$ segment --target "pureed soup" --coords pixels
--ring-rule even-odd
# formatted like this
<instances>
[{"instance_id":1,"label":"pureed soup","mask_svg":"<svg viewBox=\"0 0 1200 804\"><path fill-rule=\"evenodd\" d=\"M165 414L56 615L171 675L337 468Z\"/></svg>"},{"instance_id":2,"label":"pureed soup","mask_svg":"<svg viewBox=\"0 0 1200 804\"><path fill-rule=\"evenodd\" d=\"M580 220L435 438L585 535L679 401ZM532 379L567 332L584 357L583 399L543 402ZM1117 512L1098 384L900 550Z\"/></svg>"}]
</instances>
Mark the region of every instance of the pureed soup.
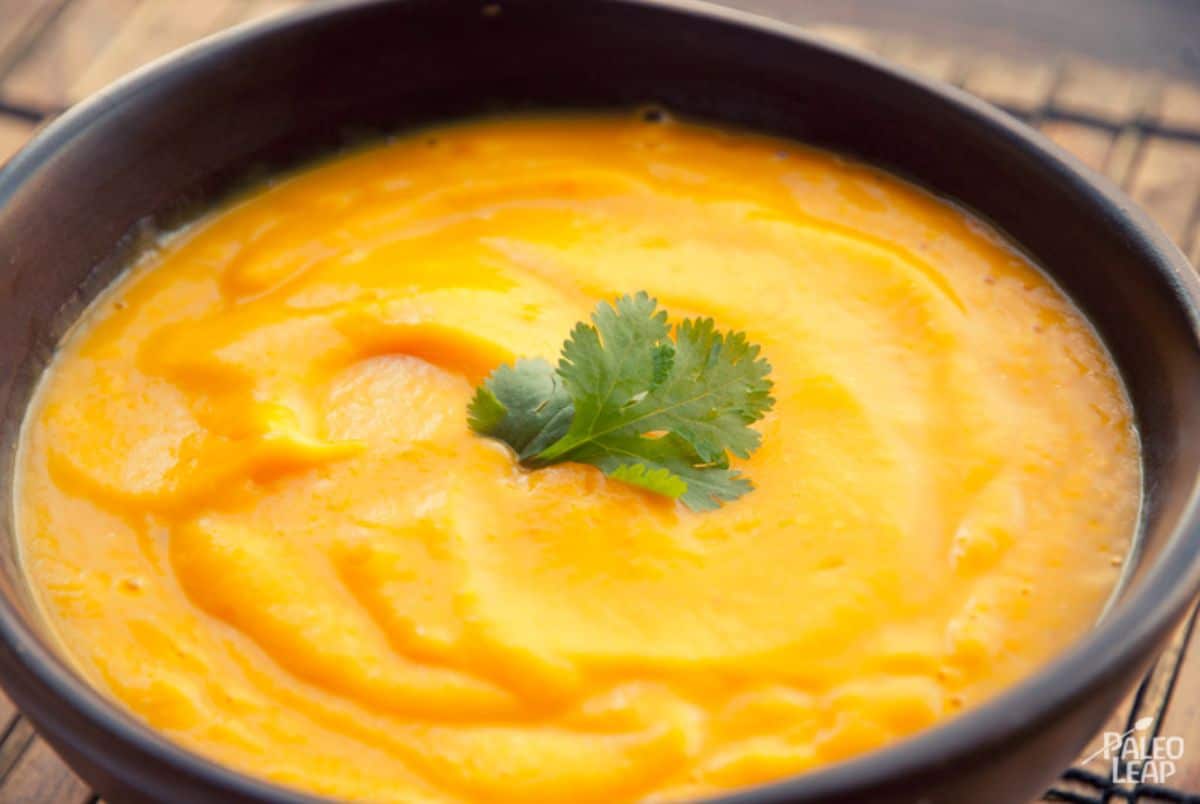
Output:
<instances>
[{"instance_id":1,"label":"pureed soup","mask_svg":"<svg viewBox=\"0 0 1200 804\"><path fill-rule=\"evenodd\" d=\"M1072 304L994 229L945 201L865 165L778 139L633 115L502 119L439 128L345 155L254 190L165 240L95 303L61 347L28 414L20 457L19 520L25 570L66 650L91 682L172 739L237 769L329 796L380 801L593 801L682 799L772 780L886 745L971 707L1032 672L1092 626L1117 579L1139 508L1139 448L1128 399L1101 343ZM465 413L477 385L497 366L522 356L556 360L564 339L604 301L645 290L676 321L700 315L746 336L770 363L775 406L756 426L762 446L734 464L755 490L703 512L572 461L529 470L504 443L473 433Z\"/></svg>"}]
</instances>

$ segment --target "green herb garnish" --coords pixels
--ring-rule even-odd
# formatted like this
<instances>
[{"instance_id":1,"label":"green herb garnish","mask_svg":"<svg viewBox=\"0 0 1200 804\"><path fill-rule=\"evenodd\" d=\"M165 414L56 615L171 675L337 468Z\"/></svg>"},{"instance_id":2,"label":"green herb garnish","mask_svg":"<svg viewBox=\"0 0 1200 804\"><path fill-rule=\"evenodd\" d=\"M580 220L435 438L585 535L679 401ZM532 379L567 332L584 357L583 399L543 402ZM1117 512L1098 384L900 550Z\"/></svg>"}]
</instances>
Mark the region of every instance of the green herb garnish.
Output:
<instances>
[{"instance_id":1,"label":"green herb garnish","mask_svg":"<svg viewBox=\"0 0 1200 804\"><path fill-rule=\"evenodd\" d=\"M468 410L469 426L477 433L507 442L516 452L521 465L534 469L565 461L594 465L611 477L681 501L693 511L710 511L749 492L754 486L740 471L729 468L730 455L746 459L760 444L760 434L750 426L772 408L770 365L742 332L718 333L711 319L687 319L672 329L666 314L645 291L596 306L591 325L580 321L564 343L557 369L542 359L521 359L497 369L478 387Z\"/></svg>"}]
</instances>

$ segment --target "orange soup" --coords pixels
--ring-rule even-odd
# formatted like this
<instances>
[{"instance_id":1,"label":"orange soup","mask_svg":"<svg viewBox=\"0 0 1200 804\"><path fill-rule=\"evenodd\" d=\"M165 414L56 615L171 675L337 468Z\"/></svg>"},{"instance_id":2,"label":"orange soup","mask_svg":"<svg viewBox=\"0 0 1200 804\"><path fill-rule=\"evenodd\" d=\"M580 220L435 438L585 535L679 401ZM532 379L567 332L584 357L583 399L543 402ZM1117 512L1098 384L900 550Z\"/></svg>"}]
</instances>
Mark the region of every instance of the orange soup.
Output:
<instances>
[{"instance_id":1,"label":"orange soup","mask_svg":"<svg viewBox=\"0 0 1200 804\"><path fill-rule=\"evenodd\" d=\"M396 802L675 801L781 778L890 744L950 717L1030 674L1092 626L1117 580L1139 513L1139 447L1128 399L1102 344L1070 301L994 229L951 204L866 165L775 138L632 115L497 119L446 126L356 151L254 189L160 242L94 303L61 347L28 414L22 440L18 513L25 570L66 651L89 681L174 741L247 773L337 798ZM564 338L600 301L643 290L677 318L710 315L721 328L744 330L773 365L775 408L759 425L763 446L740 465L757 488L714 512L696 512L572 462L528 472L501 443L471 433L465 413L475 385L495 367L520 355L554 359Z\"/></svg>"}]
</instances>

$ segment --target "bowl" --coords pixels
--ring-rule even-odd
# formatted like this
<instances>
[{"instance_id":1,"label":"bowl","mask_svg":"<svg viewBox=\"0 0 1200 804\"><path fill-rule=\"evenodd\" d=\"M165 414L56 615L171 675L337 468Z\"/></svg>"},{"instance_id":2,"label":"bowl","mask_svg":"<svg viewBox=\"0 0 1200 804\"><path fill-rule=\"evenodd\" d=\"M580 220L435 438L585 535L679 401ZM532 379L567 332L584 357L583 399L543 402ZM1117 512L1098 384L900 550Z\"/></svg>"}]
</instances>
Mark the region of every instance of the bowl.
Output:
<instances>
[{"instance_id":1,"label":"bowl","mask_svg":"<svg viewBox=\"0 0 1200 804\"><path fill-rule=\"evenodd\" d=\"M44 130L0 172L0 485L7 497L0 520L0 683L51 745L105 798L114 802L301 802L318 800L219 766L164 739L92 688L65 662L20 570L12 513L14 454L20 423L36 379L64 330L152 233L172 226L241 183L376 134L479 113L536 108L597 108L655 103L686 115L757 129L844 152L898 173L977 212L1018 242L1085 312L1110 350L1131 394L1144 449L1144 497L1140 533L1124 583L1099 624L1040 671L984 704L887 749L721 799L746 804L832 802L952 804L1029 801L1073 759L1147 667L1200 587L1197 481L1200 464L1200 288L1185 259L1154 224L1114 188L1034 132L983 102L770 21L685 0L499 0L361 0L309 9L214 36L135 73L64 115Z\"/></svg>"}]
</instances>

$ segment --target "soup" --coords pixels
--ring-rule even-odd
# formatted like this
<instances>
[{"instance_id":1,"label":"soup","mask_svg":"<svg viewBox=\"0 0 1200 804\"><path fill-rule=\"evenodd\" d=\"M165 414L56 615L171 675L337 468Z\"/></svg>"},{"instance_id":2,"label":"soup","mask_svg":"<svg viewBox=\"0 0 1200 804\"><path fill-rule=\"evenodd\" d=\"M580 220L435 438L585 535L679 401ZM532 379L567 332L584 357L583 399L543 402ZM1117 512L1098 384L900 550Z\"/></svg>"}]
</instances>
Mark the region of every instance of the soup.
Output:
<instances>
[{"instance_id":1,"label":"soup","mask_svg":"<svg viewBox=\"0 0 1200 804\"><path fill-rule=\"evenodd\" d=\"M948 718L1030 674L1092 626L1117 581L1140 508L1139 444L1117 371L1086 320L1016 247L971 214L879 170L787 141L657 117L582 115L484 120L431 129L337 157L245 193L149 250L81 318L46 373L23 430L18 508L22 557L31 583L67 654L91 682L169 738L236 769L324 795L374 801L629 801L686 799L781 778L887 745ZM554 360L566 335L602 301L644 290L676 319L698 315L747 334L771 363L775 407L758 425L762 447L736 464L756 488L712 511L699 511L570 461L530 471L502 443L472 433L465 412L476 386L498 365L526 355Z\"/></svg>"}]
</instances>

